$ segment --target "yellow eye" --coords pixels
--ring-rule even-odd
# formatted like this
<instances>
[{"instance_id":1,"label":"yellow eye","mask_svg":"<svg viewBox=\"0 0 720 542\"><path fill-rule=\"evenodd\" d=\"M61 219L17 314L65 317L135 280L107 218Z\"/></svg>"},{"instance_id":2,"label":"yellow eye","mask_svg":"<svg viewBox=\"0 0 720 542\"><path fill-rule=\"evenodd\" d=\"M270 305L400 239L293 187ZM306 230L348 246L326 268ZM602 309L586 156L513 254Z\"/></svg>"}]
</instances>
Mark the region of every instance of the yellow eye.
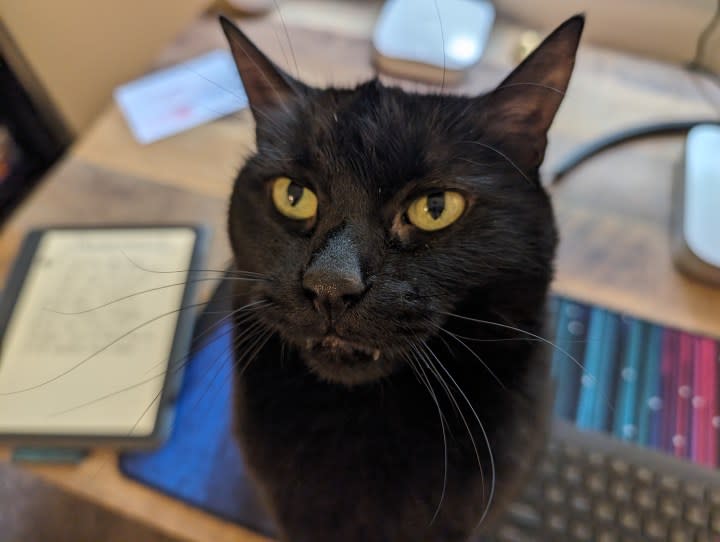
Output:
<instances>
[{"instance_id":1,"label":"yellow eye","mask_svg":"<svg viewBox=\"0 0 720 542\"><path fill-rule=\"evenodd\" d=\"M410 222L421 230L430 231L434 231L442 229L455 222L462 214L465 208L466 204L465 198L457 192L451 191L433 193L423 196L412 202L407 211L407 216Z\"/></svg>"},{"instance_id":2,"label":"yellow eye","mask_svg":"<svg viewBox=\"0 0 720 542\"><path fill-rule=\"evenodd\" d=\"M316 215L318 203L316 195L310 190L298 184L286 177L278 177L273 181L272 188L272 196L273 202L278 211L287 217L296 220L307 220L312 218Z\"/></svg>"}]
</instances>

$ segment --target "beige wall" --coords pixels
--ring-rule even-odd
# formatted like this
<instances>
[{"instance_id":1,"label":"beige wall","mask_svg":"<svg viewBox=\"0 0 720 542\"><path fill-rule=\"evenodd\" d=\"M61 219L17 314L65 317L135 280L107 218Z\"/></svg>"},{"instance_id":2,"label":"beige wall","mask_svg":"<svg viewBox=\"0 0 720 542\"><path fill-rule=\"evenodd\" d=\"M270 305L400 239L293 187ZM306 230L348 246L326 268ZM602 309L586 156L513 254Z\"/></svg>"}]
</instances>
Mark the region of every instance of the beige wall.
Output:
<instances>
[{"instance_id":1,"label":"beige wall","mask_svg":"<svg viewBox=\"0 0 720 542\"><path fill-rule=\"evenodd\" d=\"M211 2L205 0L0 0L0 17L10 34L72 132L80 133L110 100L112 90L116 85L140 75L164 46Z\"/></svg>"},{"instance_id":2,"label":"beige wall","mask_svg":"<svg viewBox=\"0 0 720 542\"><path fill-rule=\"evenodd\" d=\"M580 12L586 13L587 19L584 39L600 44L678 63L686 63L694 59L699 35L711 21L718 6L717 0L493 0L499 12L529 26L549 30L571 15ZM708 41L704 58L700 59L705 68L720 73L720 24L716 26Z\"/></svg>"}]
</instances>

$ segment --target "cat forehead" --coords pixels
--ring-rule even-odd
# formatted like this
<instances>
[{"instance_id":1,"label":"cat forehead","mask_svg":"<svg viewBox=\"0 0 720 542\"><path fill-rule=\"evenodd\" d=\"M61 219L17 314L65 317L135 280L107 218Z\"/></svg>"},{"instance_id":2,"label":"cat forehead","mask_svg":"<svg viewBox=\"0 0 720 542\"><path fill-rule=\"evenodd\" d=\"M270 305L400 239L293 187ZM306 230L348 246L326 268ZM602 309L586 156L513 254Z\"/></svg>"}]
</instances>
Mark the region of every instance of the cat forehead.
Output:
<instances>
[{"instance_id":1,"label":"cat forehead","mask_svg":"<svg viewBox=\"0 0 720 542\"><path fill-rule=\"evenodd\" d=\"M404 135L436 129L444 125L443 120L453 117L458 109L467 109L467 105L472 101L470 98L410 93L394 87L387 87L374 80L352 89L341 89L329 88L321 91L307 103L307 107L315 120L314 127L333 132L345 130L368 131L373 128L378 130L393 128L398 130L397 135Z\"/></svg>"},{"instance_id":2,"label":"cat forehead","mask_svg":"<svg viewBox=\"0 0 720 542\"><path fill-rule=\"evenodd\" d=\"M467 117L467 99L406 94L397 89L383 87L371 82L352 90L325 89L299 104L293 113L285 117L291 137L283 137L279 127L276 141L286 157L291 157L299 167L316 172L324 172L330 176L339 173L344 177L366 177L368 182L372 181L386 185L392 185L422 176L436 162L441 162L448 159L455 143L469 135L472 129Z\"/></svg>"}]
</instances>

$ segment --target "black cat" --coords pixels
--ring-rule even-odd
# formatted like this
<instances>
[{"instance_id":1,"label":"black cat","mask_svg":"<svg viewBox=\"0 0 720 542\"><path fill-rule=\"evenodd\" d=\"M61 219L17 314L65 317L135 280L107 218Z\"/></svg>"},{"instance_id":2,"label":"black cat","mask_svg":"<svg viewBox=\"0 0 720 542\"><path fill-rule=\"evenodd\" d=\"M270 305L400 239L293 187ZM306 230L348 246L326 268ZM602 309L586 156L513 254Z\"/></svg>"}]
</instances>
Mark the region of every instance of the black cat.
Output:
<instances>
[{"instance_id":1,"label":"black cat","mask_svg":"<svg viewBox=\"0 0 720 542\"><path fill-rule=\"evenodd\" d=\"M550 392L547 352L533 335L542 334L547 290L553 273L556 232L551 203L538 178L548 131L569 82L584 19L578 15L565 22L492 92L476 97L412 94L373 80L351 89L310 88L276 67L229 20L222 21L256 121L257 152L249 158L236 179L229 212L229 232L237 268L256 274L253 282L236 281L235 334L237 432L251 471L285 542L459 542L485 530L520 489L545 439Z\"/></svg>"}]
</instances>

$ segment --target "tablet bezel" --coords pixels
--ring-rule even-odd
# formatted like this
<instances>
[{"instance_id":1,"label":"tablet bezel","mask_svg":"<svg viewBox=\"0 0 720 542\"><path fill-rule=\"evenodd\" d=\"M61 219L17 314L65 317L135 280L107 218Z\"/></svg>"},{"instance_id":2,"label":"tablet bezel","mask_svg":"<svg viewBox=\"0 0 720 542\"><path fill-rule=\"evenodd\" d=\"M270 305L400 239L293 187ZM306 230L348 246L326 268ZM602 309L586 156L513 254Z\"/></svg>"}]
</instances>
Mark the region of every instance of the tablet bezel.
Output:
<instances>
[{"instance_id":1,"label":"tablet bezel","mask_svg":"<svg viewBox=\"0 0 720 542\"><path fill-rule=\"evenodd\" d=\"M0 444L19 446L75 448L104 447L119 449L155 449L169 436L174 416L174 400L180 390L184 368L182 361L189 354L197 311L181 310L177 319L167 361L167 367L152 432L143 435L121 434L53 434L0 432ZM120 224L52 226L31 230L24 239L0 297L0 350L2 349L3 339L43 236L54 231L143 230L173 229L192 230L194 237L184 290L180 300L180 308L192 304L197 291L197 278L205 258L209 239L209 228L203 225L182 223L178 224Z\"/></svg>"}]
</instances>

